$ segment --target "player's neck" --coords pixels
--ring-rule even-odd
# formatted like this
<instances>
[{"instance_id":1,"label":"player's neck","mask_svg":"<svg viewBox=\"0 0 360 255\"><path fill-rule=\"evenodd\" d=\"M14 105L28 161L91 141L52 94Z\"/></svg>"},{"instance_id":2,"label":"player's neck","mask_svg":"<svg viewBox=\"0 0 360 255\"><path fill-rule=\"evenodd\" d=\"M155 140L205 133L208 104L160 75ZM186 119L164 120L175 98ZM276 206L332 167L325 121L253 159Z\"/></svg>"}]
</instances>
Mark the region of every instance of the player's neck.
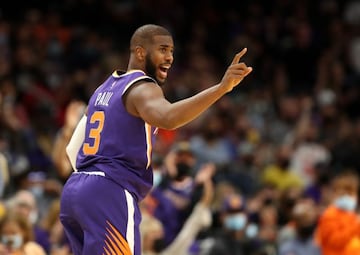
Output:
<instances>
[{"instance_id":1,"label":"player's neck","mask_svg":"<svg viewBox=\"0 0 360 255\"><path fill-rule=\"evenodd\" d=\"M138 61L135 60L133 56L131 56L128 64L127 71L134 70L139 70L146 71L143 69L145 69L143 64L138 62Z\"/></svg>"}]
</instances>

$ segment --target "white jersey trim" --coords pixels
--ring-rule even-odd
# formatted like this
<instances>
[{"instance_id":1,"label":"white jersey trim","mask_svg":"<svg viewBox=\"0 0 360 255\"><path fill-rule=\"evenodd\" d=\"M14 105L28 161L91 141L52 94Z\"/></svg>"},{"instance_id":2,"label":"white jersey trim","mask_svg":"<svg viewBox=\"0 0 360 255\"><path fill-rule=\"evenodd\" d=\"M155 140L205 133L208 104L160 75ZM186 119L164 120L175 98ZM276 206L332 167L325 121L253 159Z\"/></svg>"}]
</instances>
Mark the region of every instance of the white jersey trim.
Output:
<instances>
[{"instance_id":1,"label":"white jersey trim","mask_svg":"<svg viewBox=\"0 0 360 255\"><path fill-rule=\"evenodd\" d=\"M151 77L147 76L143 75L145 76L141 76L133 80L125 86L124 91L123 89L122 95L124 95L130 86L131 86L137 82L141 80L148 79L152 81L157 84L157 82L153 79Z\"/></svg>"},{"instance_id":2,"label":"white jersey trim","mask_svg":"<svg viewBox=\"0 0 360 255\"><path fill-rule=\"evenodd\" d=\"M96 175L105 177L105 173L101 171L85 172L87 171L77 171L72 173L77 174L81 174Z\"/></svg>"},{"instance_id":3,"label":"white jersey trim","mask_svg":"<svg viewBox=\"0 0 360 255\"><path fill-rule=\"evenodd\" d=\"M128 75L129 74L135 73L136 72L140 72L144 74L145 76L145 72L139 69L134 69L130 70L126 72L121 72L120 70L121 74L118 73L118 70L115 70L112 74L113 77L117 78Z\"/></svg>"},{"instance_id":4,"label":"white jersey trim","mask_svg":"<svg viewBox=\"0 0 360 255\"><path fill-rule=\"evenodd\" d=\"M145 130L146 146L147 146L146 151L147 162L146 169L148 169L150 167L151 163L152 144L152 136L151 132L152 128L148 123L145 123L144 130Z\"/></svg>"},{"instance_id":5,"label":"white jersey trim","mask_svg":"<svg viewBox=\"0 0 360 255\"><path fill-rule=\"evenodd\" d=\"M128 218L126 234L126 239L128 243L129 247L131 251L131 254L134 254L134 247L135 239L134 235L135 229L134 219L135 215L134 201L132 195L126 190L125 189L126 202L127 200Z\"/></svg>"}]
</instances>

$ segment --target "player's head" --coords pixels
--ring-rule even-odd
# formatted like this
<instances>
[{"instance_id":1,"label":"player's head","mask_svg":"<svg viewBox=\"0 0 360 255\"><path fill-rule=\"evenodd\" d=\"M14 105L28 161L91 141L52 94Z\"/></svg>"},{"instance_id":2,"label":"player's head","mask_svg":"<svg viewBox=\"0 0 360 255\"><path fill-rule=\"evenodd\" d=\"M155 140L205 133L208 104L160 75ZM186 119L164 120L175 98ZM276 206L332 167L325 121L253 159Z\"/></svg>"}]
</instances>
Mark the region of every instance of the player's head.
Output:
<instances>
[{"instance_id":1,"label":"player's head","mask_svg":"<svg viewBox=\"0 0 360 255\"><path fill-rule=\"evenodd\" d=\"M148 75L152 77L161 85L165 82L169 68L170 68L173 61L173 55L174 45L172 37L169 31L165 28L161 26L150 24L139 27L136 31L135 31L130 41L131 61L130 68L139 68L145 71Z\"/></svg>"}]
</instances>

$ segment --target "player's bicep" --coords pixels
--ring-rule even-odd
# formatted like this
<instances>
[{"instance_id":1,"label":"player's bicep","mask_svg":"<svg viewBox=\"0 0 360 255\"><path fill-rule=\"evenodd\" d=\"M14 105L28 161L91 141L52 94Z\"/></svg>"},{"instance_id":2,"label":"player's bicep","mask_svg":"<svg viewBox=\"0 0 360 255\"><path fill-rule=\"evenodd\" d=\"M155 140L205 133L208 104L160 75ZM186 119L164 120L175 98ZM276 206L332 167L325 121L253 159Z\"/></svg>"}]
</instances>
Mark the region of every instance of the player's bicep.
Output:
<instances>
[{"instance_id":1,"label":"player's bicep","mask_svg":"<svg viewBox=\"0 0 360 255\"><path fill-rule=\"evenodd\" d=\"M152 126L154 126L162 128L168 128L168 117L167 119L168 113L167 115L170 104L166 99L162 98L157 98L159 99L150 99L145 102L142 102L141 105L137 108L140 116L144 121Z\"/></svg>"},{"instance_id":2,"label":"player's bicep","mask_svg":"<svg viewBox=\"0 0 360 255\"><path fill-rule=\"evenodd\" d=\"M172 104L166 100L160 87L153 83L142 83L136 85L127 93L126 98L125 104L128 111L132 114L141 118L150 125L158 127L167 127L167 121L166 117L169 110Z\"/></svg>"}]
</instances>

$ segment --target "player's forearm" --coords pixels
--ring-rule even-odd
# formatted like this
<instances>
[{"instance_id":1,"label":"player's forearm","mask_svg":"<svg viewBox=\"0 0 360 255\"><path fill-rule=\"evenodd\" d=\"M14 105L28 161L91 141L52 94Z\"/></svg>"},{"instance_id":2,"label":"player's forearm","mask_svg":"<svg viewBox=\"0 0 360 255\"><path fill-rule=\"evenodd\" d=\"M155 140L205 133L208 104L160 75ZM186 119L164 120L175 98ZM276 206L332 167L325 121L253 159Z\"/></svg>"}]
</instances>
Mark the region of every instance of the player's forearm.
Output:
<instances>
[{"instance_id":1,"label":"player's forearm","mask_svg":"<svg viewBox=\"0 0 360 255\"><path fill-rule=\"evenodd\" d=\"M215 85L193 96L177 102L172 104L168 110L165 119L166 127L164 128L170 129L174 129L182 126L192 121L193 120L206 110L226 93L219 85Z\"/></svg>"},{"instance_id":2,"label":"player's forearm","mask_svg":"<svg viewBox=\"0 0 360 255\"><path fill-rule=\"evenodd\" d=\"M81 147L83 143L85 136L85 127L87 118L85 114L80 120L74 131L74 132L70 140L68 145L66 147L66 152L72 167L76 172L76 160L77 154Z\"/></svg>"}]
</instances>

